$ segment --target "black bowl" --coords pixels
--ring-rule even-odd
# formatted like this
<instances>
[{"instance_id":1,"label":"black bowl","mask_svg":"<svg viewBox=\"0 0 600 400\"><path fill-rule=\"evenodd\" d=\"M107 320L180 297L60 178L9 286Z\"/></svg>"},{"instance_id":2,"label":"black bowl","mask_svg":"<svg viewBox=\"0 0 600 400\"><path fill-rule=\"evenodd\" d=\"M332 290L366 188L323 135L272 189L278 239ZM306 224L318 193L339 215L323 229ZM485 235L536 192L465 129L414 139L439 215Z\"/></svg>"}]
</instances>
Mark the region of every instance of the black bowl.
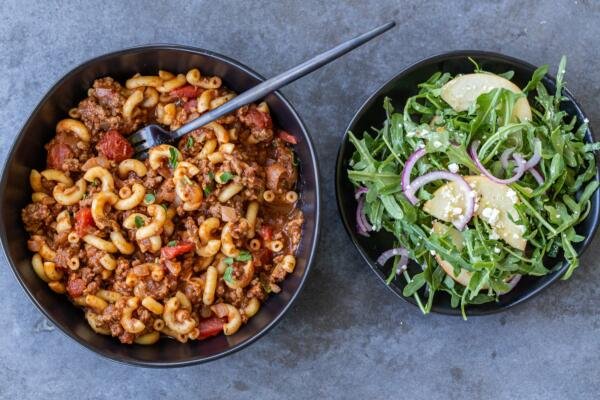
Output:
<instances>
[{"instance_id":1,"label":"black bowl","mask_svg":"<svg viewBox=\"0 0 600 400\"><path fill-rule=\"evenodd\" d=\"M357 235L355 224L355 212L357 204L354 198L354 189L346 173L354 147L349 143L347 132L351 131L360 138L367 131L372 127L381 127L386 117L382 106L384 97L390 97L395 108L402 109L407 98L417 93L417 84L426 80L437 71L448 72L455 74L473 72L473 65L467 57L475 59L484 70L497 73L513 70L515 74L513 79L520 87L524 87L535 69L532 64L501 54L479 51L454 51L425 59L403 70L377 90L359 109L347 128L338 153L336 168L336 193L339 210L345 227L353 243L371 268L384 283L392 267L381 267L375 261L382 252L393 246L393 236L383 231L367 237ZM466 311L468 315L480 315L499 312L529 299L560 278L569 266L564 262L555 271L545 276L536 278L526 277L509 293L500 297L498 302L469 306ZM589 216L576 229L579 234L585 236L585 240L574 247L580 255L590 243L598 227L600 208L600 196L597 191L591 199L591 210ZM461 315L460 309L450 307L450 297L440 292L434 301L432 311L452 315ZM560 106L571 115L577 116L579 125L585 118L585 114L570 92L565 90L564 94L567 99ZM401 298L415 305L415 300L411 297L407 298L402 295L403 283L397 278L388 287ZM555 93L555 80L549 76L544 76L543 82L550 93ZM586 134L586 141L592 141L592 134L589 128ZM410 265L409 271L416 272L417 265ZM600 180L600 171L596 177Z\"/></svg>"},{"instance_id":2,"label":"black bowl","mask_svg":"<svg viewBox=\"0 0 600 400\"><path fill-rule=\"evenodd\" d=\"M319 182L316 156L309 136L302 121L290 103L278 92L273 93L265 98L277 124L297 137L299 142L295 149L300 162L301 207L305 216L303 235L298 251L296 269L283 283L279 294L271 296L261 308L260 312L234 335L227 337L222 335L202 341L194 341L184 344L171 340L162 340L153 346L123 345L115 339L94 333L89 327L82 312L76 308L62 295L55 294L34 273L30 265L31 255L26 246L28 237L20 219L21 209L30 201L31 191L27 183L30 170L44 168L45 160L44 144L54 135L55 124L67 115L68 110L85 97L87 90L96 79L107 75L123 81L137 72L155 74L158 69L182 71L198 66L205 74L221 76L226 86L239 93L259 83L265 79L244 65L221 55L201 49L170 45L153 45L124 50L101 56L84 63L67 74L44 96L16 138L5 165L0 186L0 236L3 249L16 277L30 298L43 314L71 338L99 354L116 361L153 367L183 366L212 360L232 353L255 341L276 324L290 307L301 290L308 274L316 249L319 227Z\"/></svg>"}]
</instances>

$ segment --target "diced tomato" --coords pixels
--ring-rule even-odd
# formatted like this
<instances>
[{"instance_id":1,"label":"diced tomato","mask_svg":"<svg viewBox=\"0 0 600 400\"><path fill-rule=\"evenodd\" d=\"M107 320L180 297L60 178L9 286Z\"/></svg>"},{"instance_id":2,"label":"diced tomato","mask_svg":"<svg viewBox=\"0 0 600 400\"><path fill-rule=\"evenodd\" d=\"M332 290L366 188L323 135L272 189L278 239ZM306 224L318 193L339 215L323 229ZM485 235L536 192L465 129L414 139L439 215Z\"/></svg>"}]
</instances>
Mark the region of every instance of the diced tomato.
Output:
<instances>
[{"instance_id":1,"label":"diced tomato","mask_svg":"<svg viewBox=\"0 0 600 400\"><path fill-rule=\"evenodd\" d=\"M133 156L134 150L131 144L116 130L110 130L105 133L96 146L99 152L107 158L119 162L132 157Z\"/></svg>"},{"instance_id":2,"label":"diced tomato","mask_svg":"<svg viewBox=\"0 0 600 400\"><path fill-rule=\"evenodd\" d=\"M259 234L263 239L264 240L268 241L271 240L273 232L273 230L271 226L266 224L263 224L260 229L259 232Z\"/></svg>"},{"instance_id":3,"label":"diced tomato","mask_svg":"<svg viewBox=\"0 0 600 400\"><path fill-rule=\"evenodd\" d=\"M200 93L201 92L200 88L197 87L192 85L187 85L174 89L169 93L171 96L180 97L180 98L185 97L189 99L197 97Z\"/></svg>"},{"instance_id":4,"label":"diced tomato","mask_svg":"<svg viewBox=\"0 0 600 400\"><path fill-rule=\"evenodd\" d=\"M188 101L184 103L183 107L186 112L193 112L197 110L197 99L194 98L194 99Z\"/></svg>"},{"instance_id":5,"label":"diced tomato","mask_svg":"<svg viewBox=\"0 0 600 400\"><path fill-rule=\"evenodd\" d=\"M66 290L72 298L80 297L83 293L86 287L85 281L84 280L80 278L76 278L68 281Z\"/></svg>"},{"instance_id":6,"label":"diced tomato","mask_svg":"<svg viewBox=\"0 0 600 400\"><path fill-rule=\"evenodd\" d=\"M281 130L280 132L279 130L278 136L280 139L290 144L296 145L298 143L296 137L285 131Z\"/></svg>"},{"instance_id":7,"label":"diced tomato","mask_svg":"<svg viewBox=\"0 0 600 400\"><path fill-rule=\"evenodd\" d=\"M222 332L224 324L222 320L216 317L213 317L202 320L200 320L198 325L199 333L198 340L206 339L206 338L217 335Z\"/></svg>"},{"instance_id":8,"label":"diced tomato","mask_svg":"<svg viewBox=\"0 0 600 400\"><path fill-rule=\"evenodd\" d=\"M47 160L49 167L56 169L62 169L62 165L66 159L73 157L73 152L70 147L66 144L61 142L56 142L51 145L48 151Z\"/></svg>"},{"instance_id":9,"label":"diced tomato","mask_svg":"<svg viewBox=\"0 0 600 400\"><path fill-rule=\"evenodd\" d=\"M195 248L194 244L190 243L183 242L174 246L167 246L161 248L161 257L168 260L191 251Z\"/></svg>"},{"instance_id":10,"label":"diced tomato","mask_svg":"<svg viewBox=\"0 0 600 400\"><path fill-rule=\"evenodd\" d=\"M81 237L85 236L88 232L89 228L95 225L94 220L92 216L91 209L86 207L87 208L81 208L75 215L75 229L78 235Z\"/></svg>"}]
</instances>

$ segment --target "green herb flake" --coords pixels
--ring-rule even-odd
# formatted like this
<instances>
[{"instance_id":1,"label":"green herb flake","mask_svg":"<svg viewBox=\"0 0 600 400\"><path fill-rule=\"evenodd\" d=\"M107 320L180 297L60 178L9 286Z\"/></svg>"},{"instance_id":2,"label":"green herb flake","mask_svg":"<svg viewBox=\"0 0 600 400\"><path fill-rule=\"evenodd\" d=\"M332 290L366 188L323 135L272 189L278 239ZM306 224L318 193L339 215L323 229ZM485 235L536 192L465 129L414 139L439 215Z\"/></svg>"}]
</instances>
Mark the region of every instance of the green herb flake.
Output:
<instances>
[{"instance_id":1,"label":"green herb flake","mask_svg":"<svg viewBox=\"0 0 600 400\"><path fill-rule=\"evenodd\" d=\"M252 260L253 257L252 256L248 251L241 251L239 255L236 257L236 261L245 262Z\"/></svg>"},{"instance_id":2,"label":"green herb flake","mask_svg":"<svg viewBox=\"0 0 600 400\"><path fill-rule=\"evenodd\" d=\"M185 147L186 147L187 150L191 149L194 146L195 142L194 138L190 135L187 138Z\"/></svg>"},{"instance_id":3,"label":"green herb flake","mask_svg":"<svg viewBox=\"0 0 600 400\"><path fill-rule=\"evenodd\" d=\"M174 170L177 166L179 161L180 154L179 156L179 151L175 148L171 146L170 148L169 146L169 155L170 153L169 162L169 166Z\"/></svg>"},{"instance_id":4,"label":"green herb flake","mask_svg":"<svg viewBox=\"0 0 600 400\"><path fill-rule=\"evenodd\" d=\"M136 227L139 228L143 227L145 223L144 224L144 220L141 216L137 215L134 218L134 222Z\"/></svg>"},{"instance_id":5,"label":"green herb flake","mask_svg":"<svg viewBox=\"0 0 600 400\"><path fill-rule=\"evenodd\" d=\"M233 268L234 267L230 266L226 268L223 276L223 280L228 283L232 284L234 282L233 273Z\"/></svg>"},{"instance_id":6,"label":"green herb flake","mask_svg":"<svg viewBox=\"0 0 600 400\"><path fill-rule=\"evenodd\" d=\"M209 179L212 180L216 177L215 176L213 172L211 171L209 171L208 174Z\"/></svg>"},{"instance_id":7,"label":"green herb flake","mask_svg":"<svg viewBox=\"0 0 600 400\"><path fill-rule=\"evenodd\" d=\"M151 193L147 193L144 198L144 202L147 204L151 204L154 203L155 199L156 199L155 195Z\"/></svg>"},{"instance_id":8,"label":"green herb flake","mask_svg":"<svg viewBox=\"0 0 600 400\"><path fill-rule=\"evenodd\" d=\"M205 196L209 197L208 196L213 192L213 190L211 186L205 186L203 189Z\"/></svg>"},{"instance_id":9,"label":"green herb flake","mask_svg":"<svg viewBox=\"0 0 600 400\"><path fill-rule=\"evenodd\" d=\"M225 171L220 175L219 180L224 184L228 182L233 179L235 175L228 171Z\"/></svg>"},{"instance_id":10,"label":"green herb flake","mask_svg":"<svg viewBox=\"0 0 600 400\"><path fill-rule=\"evenodd\" d=\"M228 265L232 265L234 261L235 260L231 257L228 257L223 259L223 262Z\"/></svg>"},{"instance_id":11,"label":"green herb flake","mask_svg":"<svg viewBox=\"0 0 600 400\"><path fill-rule=\"evenodd\" d=\"M175 240L171 240L173 241L168 242L167 246L170 247L175 247L177 245L177 241Z\"/></svg>"}]
</instances>

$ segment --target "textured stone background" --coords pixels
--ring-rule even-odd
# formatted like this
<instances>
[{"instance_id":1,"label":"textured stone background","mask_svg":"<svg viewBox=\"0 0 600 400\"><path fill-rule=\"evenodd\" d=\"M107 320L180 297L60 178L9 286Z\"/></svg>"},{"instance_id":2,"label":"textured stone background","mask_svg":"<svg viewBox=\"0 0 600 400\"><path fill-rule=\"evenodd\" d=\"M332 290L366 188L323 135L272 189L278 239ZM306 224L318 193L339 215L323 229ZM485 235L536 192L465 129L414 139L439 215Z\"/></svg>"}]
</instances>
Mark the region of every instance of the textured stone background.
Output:
<instances>
[{"instance_id":1,"label":"textured stone background","mask_svg":"<svg viewBox=\"0 0 600 400\"><path fill-rule=\"evenodd\" d=\"M323 181L324 230L317 260L304 292L282 323L262 340L237 354L206 365L174 370L149 370L118 365L88 352L49 325L24 295L5 262L0 264L0 291L3 301L2 333L0 337L0 398L97 399L135 398L156 399L172 395L182 398L403 398L598 399L600 362L599 263L598 239L592 244L573 280L558 283L534 300L500 315L463 320L437 315L421 316L416 308L395 298L363 264L344 233L335 206L333 184L334 157L343 130L356 109L373 90L405 66L421 58L447 50L472 48L503 52L535 63L556 65L562 53L569 55L568 85L588 112L592 125L600 126L600 50L597 40L600 33L600 3L592 1L366 1L270 1L262 3L246 1L164 2L70 2L3 0L0 9L0 157L3 162L13 137L51 84L77 64L99 54L139 44L165 42L195 45L230 55L269 77L332 45L392 18L400 24L391 33L282 90L305 120L319 151Z\"/></svg>"}]
</instances>

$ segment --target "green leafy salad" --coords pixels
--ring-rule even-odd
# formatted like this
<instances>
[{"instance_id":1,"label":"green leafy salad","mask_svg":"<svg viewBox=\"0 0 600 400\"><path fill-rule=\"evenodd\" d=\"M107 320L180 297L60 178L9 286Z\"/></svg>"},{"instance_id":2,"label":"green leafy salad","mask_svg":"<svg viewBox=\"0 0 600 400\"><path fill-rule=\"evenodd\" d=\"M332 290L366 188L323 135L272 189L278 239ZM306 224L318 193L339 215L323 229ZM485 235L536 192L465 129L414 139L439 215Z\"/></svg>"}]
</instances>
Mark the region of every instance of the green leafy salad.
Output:
<instances>
[{"instance_id":1,"label":"green leafy salad","mask_svg":"<svg viewBox=\"0 0 600 400\"><path fill-rule=\"evenodd\" d=\"M435 298L445 292L450 296L452 307L460 307L464 318L466 305L494 302L517 286L522 276L542 276L559 269L565 259L569 265L562 279L568 279L580 263L574 245L586 239L576 233L575 227L586 218L590 210L590 199L598 187L594 152L600 148L600 143L586 143L584 139L588 123L561 111L566 60L563 56L557 73L555 95L550 95L542 82L549 66L538 67L525 87L520 88L512 82L513 71L497 75L481 70L473 60L474 73L456 76L439 72L418 86L418 94L406 100L403 110L395 110L389 97L383 103L387 117L381 128L366 133L359 139L350 131L349 137L356 150L351 158L348 176L356 188L356 221L358 234L368 236L373 231L384 230L394 235L397 246L384 252L378 260L379 265L391 267L388 284L395 279L405 279L404 296L413 296L424 314L430 311ZM418 265L417 273L410 273L406 267L410 259Z\"/></svg>"}]
</instances>

